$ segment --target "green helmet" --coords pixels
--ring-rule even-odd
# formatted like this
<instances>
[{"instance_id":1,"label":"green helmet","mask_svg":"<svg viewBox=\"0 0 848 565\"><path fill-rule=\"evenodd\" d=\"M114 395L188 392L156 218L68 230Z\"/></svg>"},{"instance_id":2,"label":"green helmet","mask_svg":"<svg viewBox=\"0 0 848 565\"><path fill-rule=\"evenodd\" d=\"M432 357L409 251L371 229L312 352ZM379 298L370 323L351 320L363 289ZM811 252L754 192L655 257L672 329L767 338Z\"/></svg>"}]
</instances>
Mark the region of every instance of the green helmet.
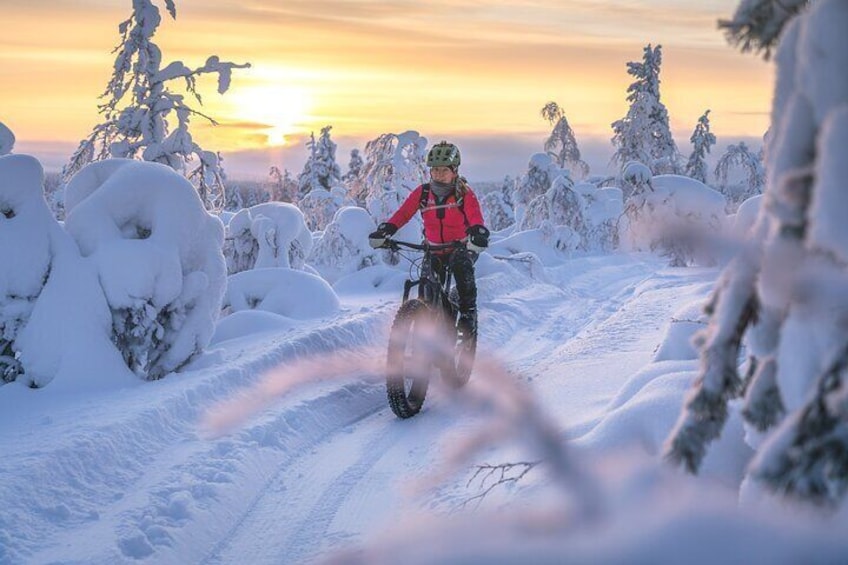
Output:
<instances>
[{"instance_id":1,"label":"green helmet","mask_svg":"<svg viewBox=\"0 0 848 565\"><path fill-rule=\"evenodd\" d=\"M428 153L426 163L429 168L445 166L456 168L460 165L461 158L459 149L454 145L446 141L443 141L433 146Z\"/></svg>"}]
</instances>

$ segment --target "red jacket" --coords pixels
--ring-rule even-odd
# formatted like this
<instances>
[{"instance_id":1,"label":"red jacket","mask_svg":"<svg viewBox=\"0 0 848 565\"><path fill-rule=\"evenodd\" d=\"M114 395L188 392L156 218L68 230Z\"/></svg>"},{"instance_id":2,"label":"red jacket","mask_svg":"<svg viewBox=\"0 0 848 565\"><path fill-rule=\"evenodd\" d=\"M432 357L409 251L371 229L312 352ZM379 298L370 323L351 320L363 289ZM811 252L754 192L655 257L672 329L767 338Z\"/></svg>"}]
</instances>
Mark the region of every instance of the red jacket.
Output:
<instances>
[{"instance_id":1,"label":"red jacket","mask_svg":"<svg viewBox=\"0 0 848 565\"><path fill-rule=\"evenodd\" d=\"M421 210L424 227L425 238L432 243L444 243L460 240L466 237L466 230L469 226L478 225L483 225L484 221L478 199L469 186L464 193L461 206L457 205L455 194L451 194L442 205L437 206L434 192L430 190L427 206ZM386 221L400 228L406 224L419 209L422 189L420 184L407 198L396 212Z\"/></svg>"}]
</instances>

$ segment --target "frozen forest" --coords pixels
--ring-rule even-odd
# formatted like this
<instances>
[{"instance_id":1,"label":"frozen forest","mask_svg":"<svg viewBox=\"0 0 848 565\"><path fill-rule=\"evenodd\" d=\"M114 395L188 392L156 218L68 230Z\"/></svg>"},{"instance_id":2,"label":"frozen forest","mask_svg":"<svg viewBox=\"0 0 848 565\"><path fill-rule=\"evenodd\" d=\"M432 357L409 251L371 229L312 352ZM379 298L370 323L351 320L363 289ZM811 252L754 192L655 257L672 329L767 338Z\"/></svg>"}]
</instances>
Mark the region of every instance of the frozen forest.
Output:
<instances>
[{"instance_id":1,"label":"frozen forest","mask_svg":"<svg viewBox=\"0 0 848 565\"><path fill-rule=\"evenodd\" d=\"M376 134L362 148L340 157L329 123L308 139L302 171L289 171L282 162L260 173L267 180L245 184L227 176L223 156L194 142L191 119L216 120L202 112L196 77L214 75L219 93L227 92L250 63L231 63L211 54L199 67L166 59L154 38L163 16L155 0L136 0L120 28L113 73L97 107L102 120L85 135L61 172L45 170L38 158L15 152L14 115L0 125L0 419L5 433L0 443L0 563L393 563L402 554L408 563L841 563L847 558L848 507L848 227L840 227L848 201L848 1L744 0L720 26L740 57L763 57L777 68L768 130L761 149L730 139L721 153L708 108L692 127L687 149L675 141L662 93L663 46L651 43L624 66L628 112L610 124L610 171L591 171L567 114L581 112L547 100L537 116L551 128L523 169L499 182L470 180L492 238L476 262L481 345L469 385L458 391L437 382L424 410L412 420L396 420L386 406L384 372L389 330L407 279L417 274L419 255L370 247L368 238L429 175L425 157L436 139L412 130ZM417 216L394 237L420 243L423 225ZM166 0L163 8L175 20L177 4ZM172 87L182 81L193 102Z\"/></svg>"}]
</instances>

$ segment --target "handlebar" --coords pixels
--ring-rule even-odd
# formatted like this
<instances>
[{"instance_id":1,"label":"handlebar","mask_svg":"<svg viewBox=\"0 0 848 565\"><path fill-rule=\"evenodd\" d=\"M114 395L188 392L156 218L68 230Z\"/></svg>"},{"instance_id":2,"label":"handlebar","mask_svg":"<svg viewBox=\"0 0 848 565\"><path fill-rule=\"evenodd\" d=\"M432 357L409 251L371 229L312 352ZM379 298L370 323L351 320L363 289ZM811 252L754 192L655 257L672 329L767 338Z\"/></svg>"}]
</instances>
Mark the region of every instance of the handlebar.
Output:
<instances>
[{"instance_id":1,"label":"handlebar","mask_svg":"<svg viewBox=\"0 0 848 565\"><path fill-rule=\"evenodd\" d=\"M398 247L404 247L415 250L424 251L437 251L449 249L458 249L466 247L463 241L457 241L446 243L434 243L426 242L419 244L399 240L387 239L386 240L384 247L396 250Z\"/></svg>"}]
</instances>

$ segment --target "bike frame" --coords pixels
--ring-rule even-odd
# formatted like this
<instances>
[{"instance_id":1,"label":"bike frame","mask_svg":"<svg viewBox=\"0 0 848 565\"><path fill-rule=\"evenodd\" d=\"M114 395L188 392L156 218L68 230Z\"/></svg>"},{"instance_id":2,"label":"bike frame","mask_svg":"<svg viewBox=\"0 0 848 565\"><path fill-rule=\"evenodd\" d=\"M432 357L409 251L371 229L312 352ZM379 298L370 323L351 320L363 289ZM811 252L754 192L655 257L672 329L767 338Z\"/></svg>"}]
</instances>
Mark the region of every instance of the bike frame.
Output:
<instances>
[{"instance_id":1,"label":"bike frame","mask_svg":"<svg viewBox=\"0 0 848 565\"><path fill-rule=\"evenodd\" d=\"M426 242L418 244L396 240L387 240L385 247L398 251L402 247L423 252L422 262L419 273L419 278L407 280L404 285L403 301L405 302L409 299L410 291L414 286L418 285L418 298L430 305L442 308L450 315L456 315L456 306L450 301L449 296L452 280L452 273L450 269L446 269L444 280L442 282L432 268L432 256L434 252L444 250L456 250L464 247L463 242L457 242L438 244Z\"/></svg>"}]
</instances>

